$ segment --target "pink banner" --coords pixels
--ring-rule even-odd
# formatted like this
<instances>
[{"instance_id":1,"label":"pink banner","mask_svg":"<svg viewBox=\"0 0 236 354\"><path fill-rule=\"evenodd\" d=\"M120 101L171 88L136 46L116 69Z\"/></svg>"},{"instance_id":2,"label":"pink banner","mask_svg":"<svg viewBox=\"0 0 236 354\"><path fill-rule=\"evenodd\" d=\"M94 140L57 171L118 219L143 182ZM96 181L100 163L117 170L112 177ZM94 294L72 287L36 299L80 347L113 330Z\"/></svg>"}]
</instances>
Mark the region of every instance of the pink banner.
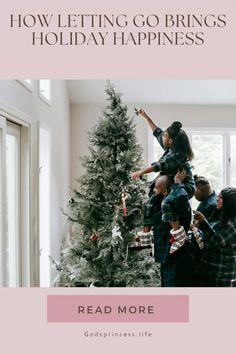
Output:
<instances>
[{"instance_id":1,"label":"pink banner","mask_svg":"<svg viewBox=\"0 0 236 354\"><path fill-rule=\"evenodd\" d=\"M117 295L110 296L110 295L93 296L81 295L49 295L47 298L47 321L50 322L189 322L189 296L185 295L143 295L139 296Z\"/></svg>"},{"instance_id":2,"label":"pink banner","mask_svg":"<svg viewBox=\"0 0 236 354\"><path fill-rule=\"evenodd\" d=\"M118 1L102 0L96 2L92 0L83 1L71 0L62 3L45 0L38 1L26 0L17 1L9 0L1 4L0 20L1 48L2 78L11 79L28 77L32 79L41 78L56 79L60 78L75 79L102 79L106 78L119 79L231 79L236 77L235 54L234 48L236 23L235 0L220 1L210 0L189 1L185 0L173 1L160 1L148 0L144 2L139 0L135 2L135 8L131 1L122 0ZM114 25L105 22L103 14L113 19ZM87 22L81 23L82 14Z\"/></svg>"}]
</instances>

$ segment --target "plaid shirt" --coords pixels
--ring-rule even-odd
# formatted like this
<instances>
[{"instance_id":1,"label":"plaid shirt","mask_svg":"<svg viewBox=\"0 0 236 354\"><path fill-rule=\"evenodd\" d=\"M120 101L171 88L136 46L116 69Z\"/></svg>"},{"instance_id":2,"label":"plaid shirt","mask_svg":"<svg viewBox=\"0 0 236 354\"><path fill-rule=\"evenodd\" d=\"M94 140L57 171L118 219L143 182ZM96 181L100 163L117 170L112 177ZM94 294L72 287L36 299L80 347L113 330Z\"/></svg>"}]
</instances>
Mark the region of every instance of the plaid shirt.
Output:
<instances>
[{"instance_id":1,"label":"plaid shirt","mask_svg":"<svg viewBox=\"0 0 236 354\"><path fill-rule=\"evenodd\" d=\"M162 135L163 131L159 128L157 128L153 131L153 135L157 138L157 140L161 146L165 151L159 161L153 163L152 165L154 168L154 172L160 172L163 174L171 175L175 175L179 167L182 166L186 169L186 176L184 180L185 188L188 194L189 199L193 197L195 189L195 185L190 165L187 161L186 157L182 154L176 153L169 148L166 148L163 144L162 139Z\"/></svg>"},{"instance_id":2,"label":"plaid shirt","mask_svg":"<svg viewBox=\"0 0 236 354\"><path fill-rule=\"evenodd\" d=\"M165 222L178 222L185 227L187 233L190 226L191 214L191 208L188 199L188 195L185 189L185 185L182 183L174 183L171 187L169 194L163 199L162 206L162 220Z\"/></svg>"},{"instance_id":3,"label":"plaid shirt","mask_svg":"<svg viewBox=\"0 0 236 354\"><path fill-rule=\"evenodd\" d=\"M158 195L157 195L153 192L151 196L149 197L148 201L144 204L143 221L143 226L153 226L154 224L154 220L156 213L160 210L161 204L163 197Z\"/></svg>"},{"instance_id":4,"label":"plaid shirt","mask_svg":"<svg viewBox=\"0 0 236 354\"><path fill-rule=\"evenodd\" d=\"M209 223L206 221L201 222L200 226L204 234L205 248L203 249L201 259L198 268L199 277L203 277L205 279L209 279L209 286L235 286L236 278L236 217L230 218L224 225L220 220Z\"/></svg>"}]
</instances>

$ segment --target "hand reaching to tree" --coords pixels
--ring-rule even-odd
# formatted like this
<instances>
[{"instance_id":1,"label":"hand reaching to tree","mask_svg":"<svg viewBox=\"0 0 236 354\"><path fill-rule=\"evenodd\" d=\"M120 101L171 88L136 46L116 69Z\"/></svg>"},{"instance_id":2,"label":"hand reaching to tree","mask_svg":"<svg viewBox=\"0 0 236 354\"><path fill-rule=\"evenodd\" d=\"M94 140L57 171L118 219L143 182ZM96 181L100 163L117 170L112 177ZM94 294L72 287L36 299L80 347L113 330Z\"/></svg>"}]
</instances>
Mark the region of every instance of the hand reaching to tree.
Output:
<instances>
[{"instance_id":1,"label":"hand reaching to tree","mask_svg":"<svg viewBox=\"0 0 236 354\"><path fill-rule=\"evenodd\" d=\"M138 115L140 115L147 120L148 123L153 131L157 128L157 126L154 122L149 116L143 108L136 109L135 107L135 113Z\"/></svg>"},{"instance_id":2,"label":"hand reaching to tree","mask_svg":"<svg viewBox=\"0 0 236 354\"><path fill-rule=\"evenodd\" d=\"M131 179L133 180L137 180L143 175L143 171L141 170L139 170L135 172L131 175Z\"/></svg>"},{"instance_id":3,"label":"hand reaching to tree","mask_svg":"<svg viewBox=\"0 0 236 354\"><path fill-rule=\"evenodd\" d=\"M142 116L143 117L147 119L148 117L147 113L146 112L143 108L139 108L138 110L137 108L137 114Z\"/></svg>"}]
</instances>

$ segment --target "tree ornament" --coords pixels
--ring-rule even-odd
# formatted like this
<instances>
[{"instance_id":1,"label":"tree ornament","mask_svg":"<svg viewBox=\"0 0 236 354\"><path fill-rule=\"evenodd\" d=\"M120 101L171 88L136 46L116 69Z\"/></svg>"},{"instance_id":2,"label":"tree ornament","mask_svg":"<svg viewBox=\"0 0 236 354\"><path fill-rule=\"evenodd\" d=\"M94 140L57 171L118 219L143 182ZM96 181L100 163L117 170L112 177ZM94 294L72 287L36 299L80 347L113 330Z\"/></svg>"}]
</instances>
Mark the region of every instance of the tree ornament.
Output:
<instances>
[{"instance_id":1,"label":"tree ornament","mask_svg":"<svg viewBox=\"0 0 236 354\"><path fill-rule=\"evenodd\" d=\"M139 110L136 108L134 108L134 112L138 117L139 114Z\"/></svg>"},{"instance_id":2,"label":"tree ornament","mask_svg":"<svg viewBox=\"0 0 236 354\"><path fill-rule=\"evenodd\" d=\"M134 238L134 244L136 247L140 247L141 243L140 244L141 239L139 235L136 235Z\"/></svg>"},{"instance_id":3,"label":"tree ornament","mask_svg":"<svg viewBox=\"0 0 236 354\"><path fill-rule=\"evenodd\" d=\"M90 240L92 241L96 241L98 239L98 235L94 233L90 236Z\"/></svg>"},{"instance_id":4,"label":"tree ornament","mask_svg":"<svg viewBox=\"0 0 236 354\"><path fill-rule=\"evenodd\" d=\"M71 197L68 201L69 204L72 205L75 203L75 200L72 198Z\"/></svg>"},{"instance_id":5,"label":"tree ornament","mask_svg":"<svg viewBox=\"0 0 236 354\"><path fill-rule=\"evenodd\" d=\"M112 232L112 238L117 241L118 241L118 238L123 241L123 236L122 238L121 233L118 226L114 226Z\"/></svg>"},{"instance_id":6,"label":"tree ornament","mask_svg":"<svg viewBox=\"0 0 236 354\"><path fill-rule=\"evenodd\" d=\"M126 217L127 213L126 205L126 201L127 195L126 197L125 193L122 192L121 195L122 212L124 217Z\"/></svg>"}]
</instances>

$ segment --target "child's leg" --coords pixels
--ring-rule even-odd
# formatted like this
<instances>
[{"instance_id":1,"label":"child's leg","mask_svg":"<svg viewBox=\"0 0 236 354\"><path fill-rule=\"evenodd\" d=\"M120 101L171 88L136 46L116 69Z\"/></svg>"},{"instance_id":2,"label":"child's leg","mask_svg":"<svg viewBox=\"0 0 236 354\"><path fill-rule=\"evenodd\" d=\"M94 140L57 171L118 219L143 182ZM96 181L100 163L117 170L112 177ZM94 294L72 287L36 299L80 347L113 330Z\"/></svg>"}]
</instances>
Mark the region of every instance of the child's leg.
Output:
<instances>
[{"instance_id":1,"label":"child's leg","mask_svg":"<svg viewBox=\"0 0 236 354\"><path fill-rule=\"evenodd\" d=\"M181 226L179 220L179 216L173 208L171 199L168 195L162 204L162 218L163 222L169 222L172 228L170 232L170 241L171 245L170 250L170 254L174 253L176 251L181 247L183 246L186 241L187 241L188 237L183 226Z\"/></svg>"},{"instance_id":2,"label":"child's leg","mask_svg":"<svg viewBox=\"0 0 236 354\"><path fill-rule=\"evenodd\" d=\"M177 221L170 221L170 224L173 230L178 230L181 226L179 222Z\"/></svg>"},{"instance_id":3,"label":"child's leg","mask_svg":"<svg viewBox=\"0 0 236 354\"><path fill-rule=\"evenodd\" d=\"M170 254L174 253L176 251L183 246L188 239L187 233L185 231L184 227L179 224L179 227L176 229L172 228L170 232L170 241L171 245L170 250ZM174 224L176 224L175 222ZM171 225L171 222L170 223Z\"/></svg>"},{"instance_id":4,"label":"child's leg","mask_svg":"<svg viewBox=\"0 0 236 354\"><path fill-rule=\"evenodd\" d=\"M137 234L140 238L140 242L142 246L151 246L153 235L154 234L150 231L154 223L154 216L156 211L161 209L161 203L163 198L153 193L145 204L144 206L143 223L143 231L138 232L138 234Z\"/></svg>"}]
</instances>

